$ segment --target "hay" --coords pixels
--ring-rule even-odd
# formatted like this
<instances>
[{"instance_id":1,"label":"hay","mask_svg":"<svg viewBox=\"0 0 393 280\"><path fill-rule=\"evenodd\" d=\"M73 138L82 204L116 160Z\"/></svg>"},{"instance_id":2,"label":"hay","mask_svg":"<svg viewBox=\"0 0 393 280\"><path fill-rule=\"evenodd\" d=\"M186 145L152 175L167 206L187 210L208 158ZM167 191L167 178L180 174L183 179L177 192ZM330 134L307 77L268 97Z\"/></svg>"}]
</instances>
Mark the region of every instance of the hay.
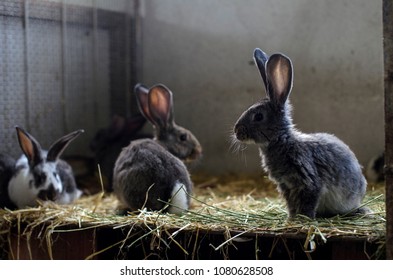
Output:
<instances>
[{"instance_id":1,"label":"hay","mask_svg":"<svg viewBox=\"0 0 393 280\"><path fill-rule=\"evenodd\" d=\"M59 205L49 202L34 208L24 209L13 211L0 209L0 241L6 242L11 227L17 225L19 235L30 238L33 231L39 229L37 238L44 238L51 248L51 234L58 232L83 230L102 227L109 227L115 229L128 229L124 239L104 249L103 251L116 246L122 247L133 237L132 230L135 226L143 226L145 234L126 245L130 248L140 240L148 236L156 237L164 246L169 246L162 236L166 236L174 245L179 247L186 254L190 254L176 239L177 235L185 231L194 231L197 235L200 231L215 232L222 232L226 237L226 241L217 246L213 246L215 250L219 250L228 245L234 240L251 234L300 235L305 235L304 252L313 252L316 248L316 239L326 242L331 238L360 238L371 242L378 241L383 251L385 232L385 207L383 191L383 186L371 186L364 201L373 211L373 215L341 216L311 220L306 217L299 217L293 220L287 220L287 214L283 200L278 196L274 186L265 179L243 177L209 178L203 177L194 177L196 185L191 208L180 217L175 215L165 214L159 211L153 212L144 210L124 216L117 214L118 200L111 194L107 195L99 194L83 197L71 205ZM88 258L91 258L103 252L96 252Z\"/></svg>"}]
</instances>

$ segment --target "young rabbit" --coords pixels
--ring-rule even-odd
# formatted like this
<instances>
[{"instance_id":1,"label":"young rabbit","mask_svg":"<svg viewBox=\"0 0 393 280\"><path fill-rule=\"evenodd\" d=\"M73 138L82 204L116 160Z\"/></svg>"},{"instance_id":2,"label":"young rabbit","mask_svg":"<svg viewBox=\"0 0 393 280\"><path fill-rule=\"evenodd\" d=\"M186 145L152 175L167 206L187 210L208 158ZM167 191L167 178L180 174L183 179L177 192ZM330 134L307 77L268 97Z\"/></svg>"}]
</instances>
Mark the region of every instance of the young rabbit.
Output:
<instances>
[{"instance_id":1,"label":"young rabbit","mask_svg":"<svg viewBox=\"0 0 393 280\"><path fill-rule=\"evenodd\" d=\"M20 157L16 163L15 172L10 181L8 187L8 193L11 200L18 208L22 208L37 205L37 200L50 200L60 204L64 204L71 203L83 193L77 188L72 169L69 164L59 158L62 153L71 141L84 131L78 130L62 137L52 144L48 151L42 150L40 145L36 139L22 128L16 127L19 144L24 154Z\"/></svg>"},{"instance_id":2,"label":"young rabbit","mask_svg":"<svg viewBox=\"0 0 393 280\"><path fill-rule=\"evenodd\" d=\"M109 126L98 131L90 143L90 148L93 152L96 163L100 165L101 172L106 182L105 187L106 191L112 191L112 181L114 164L123 147L125 147L130 144L130 141L142 138L151 138L152 135L138 133L144 125L146 121L145 116L138 114L130 118L126 118L118 115L113 116L112 120Z\"/></svg>"},{"instance_id":3,"label":"young rabbit","mask_svg":"<svg viewBox=\"0 0 393 280\"><path fill-rule=\"evenodd\" d=\"M8 192L8 186L9 182L13 175L15 170L15 165L16 161L14 158L7 154L0 154L0 208L2 208L15 209L16 207L12 202L9 197Z\"/></svg>"},{"instance_id":4,"label":"young rabbit","mask_svg":"<svg viewBox=\"0 0 393 280\"><path fill-rule=\"evenodd\" d=\"M139 109L143 114L153 125L155 129L155 139L143 139L132 141L129 146L123 149L115 163L113 179L113 185L114 191L121 202L131 210L139 210L145 207L150 210L159 210L163 209L171 213L179 214L189 207L190 200L187 194L192 192L192 183L186 167L182 160L195 160L201 156L202 150L198 141L191 132L175 124L174 120L172 94L170 90L163 85L155 85L150 90L139 84L135 88ZM164 209L168 201L170 206Z\"/></svg>"},{"instance_id":5,"label":"young rabbit","mask_svg":"<svg viewBox=\"0 0 393 280\"><path fill-rule=\"evenodd\" d=\"M290 219L297 214L302 214L311 218L318 216L330 216L352 212L363 213L368 212L368 208L361 208L361 202L365 194L367 184L358 161L350 148L335 136L325 133L305 134L295 129L291 117L291 107L287 99L292 89L293 69L291 60L283 54L274 54L269 57L259 49L255 49L254 58L267 92L267 96L259 102L253 105L242 114L234 126L234 135L238 141L258 144L263 166L271 180L275 181L286 202Z\"/></svg>"}]
</instances>

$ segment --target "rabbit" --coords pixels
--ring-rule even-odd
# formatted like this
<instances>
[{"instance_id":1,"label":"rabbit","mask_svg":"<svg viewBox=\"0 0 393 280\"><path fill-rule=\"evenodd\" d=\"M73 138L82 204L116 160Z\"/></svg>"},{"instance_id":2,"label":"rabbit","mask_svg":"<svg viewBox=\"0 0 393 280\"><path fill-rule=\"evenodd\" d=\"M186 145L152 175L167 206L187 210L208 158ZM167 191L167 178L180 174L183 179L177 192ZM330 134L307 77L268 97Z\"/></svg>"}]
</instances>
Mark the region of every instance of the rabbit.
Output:
<instances>
[{"instance_id":1,"label":"rabbit","mask_svg":"<svg viewBox=\"0 0 393 280\"><path fill-rule=\"evenodd\" d=\"M291 107L288 97L291 92L293 84L293 68L291 60L285 55L278 53L269 56L257 47L254 52L254 60L264 83L267 96L246 110L235 123L233 136L235 143L253 143L258 145L263 167L270 179L278 185L278 190L285 199L290 219L294 218L298 213L310 218L331 216L353 213L369 213L369 209L365 207L360 207L366 191L367 183L362 173L362 168L354 154L346 144L331 134L323 133L305 134L294 128L291 113Z\"/></svg>"},{"instance_id":2,"label":"rabbit","mask_svg":"<svg viewBox=\"0 0 393 280\"><path fill-rule=\"evenodd\" d=\"M16 209L16 207L14 203L10 200L8 193L8 186L9 182L13 175L15 171L15 167L16 161L14 158L7 154L0 154L0 208L7 208L12 210Z\"/></svg>"},{"instance_id":3,"label":"rabbit","mask_svg":"<svg viewBox=\"0 0 393 280\"><path fill-rule=\"evenodd\" d=\"M184 161L198 160L202 154L202 148L195 136L189 131L175 124L174 119L172 93L167 87L161 84L156 85L149 89L139 83L134 89L139 108L148 121L154 125L155 139L141 139L133 141L122 150L115 164L113 178L113 188L120 202L129 209L134 211L146 208L150 210L160 210L174 214L180 214L189 208L190 202L189 195L192 191L192 181Z\"/></svg>"},{"instance_id":4,"label":"rabbit","mask_svg":"<svg viewBox=\"0 0 393 280\"><path fill-rule=\"evenodd\" d=\"M115 162L123 147L129 145L130 141L142 138L152 138L152 135L138 133L144 125L146 121L145 117L141 114L137 114L129 118L125 118L118 115L114 115L110 124L108 127L98 130L94 137L90 143L90 149L94 154L95 162L100 165L101 173L106 182L105 186L105 190L109 192L113 191L112 186L113 168Z\"/></svg>"},{"instance_id":5,"label":"rabbit","mask_svg":"<svg viewBox=\"0 0 393 280\"><path fill-rule=\"evenodd\" d=\"M48 151L42 150L40 145L35 138L22 128L17 126L16 128L19 144L24 154L17 160L14 173L8 184L8 192L10 200L19 208L33 207L38 205L37 199L44 201L49 200L61 204L67 204L72 202L80 197L82 193L77 187L72 169L68 163L59 158L69 143L82 133L84 130L77 130L62 137L52 144Z\"/></svg>"},{"instance_id":6,"label":"rabbit","mask_svg":"<svg viewBox=\"0 0 393 280\"><path fill-rule=\"evenodd\" d=\"M385 154L383 151L382 153L372 158L368 163L366 170L366 177L368 181L368 182L377 183L383 182L385 179L385 169L384 171L385 165Z\"/></svg>"}]
</instances>

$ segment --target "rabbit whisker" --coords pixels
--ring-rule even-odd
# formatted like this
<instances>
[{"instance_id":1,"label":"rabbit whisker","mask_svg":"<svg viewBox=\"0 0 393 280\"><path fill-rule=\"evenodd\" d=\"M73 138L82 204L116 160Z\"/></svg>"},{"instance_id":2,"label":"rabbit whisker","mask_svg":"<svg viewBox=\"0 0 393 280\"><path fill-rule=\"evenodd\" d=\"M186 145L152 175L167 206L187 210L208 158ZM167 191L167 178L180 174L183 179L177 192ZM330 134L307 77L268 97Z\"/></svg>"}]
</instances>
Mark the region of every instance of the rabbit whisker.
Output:
<instances>
[{"instance_id":1,"label":"rabbit whisker","mask_svg":"<svg viewBox=\"0 0 393 280\"><path fill-rule=\"evenodd\" d=\"M247 145L244 143L238 140L234 134L233 133L230 137L230 149L233 153L237 153L242 152L247 148Z\"/></svg>"}]
</instances>

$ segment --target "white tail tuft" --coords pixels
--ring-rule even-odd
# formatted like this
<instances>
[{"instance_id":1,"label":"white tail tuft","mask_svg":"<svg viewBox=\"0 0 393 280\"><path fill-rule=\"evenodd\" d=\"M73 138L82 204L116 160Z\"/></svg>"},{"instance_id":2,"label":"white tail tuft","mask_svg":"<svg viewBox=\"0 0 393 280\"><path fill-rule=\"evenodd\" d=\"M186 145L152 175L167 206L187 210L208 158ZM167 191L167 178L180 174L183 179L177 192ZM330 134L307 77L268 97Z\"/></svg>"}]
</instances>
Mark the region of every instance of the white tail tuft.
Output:
<instances>
[{"instance_id":1,"label":"white tail tuft","mask_svg":"<svg viewBox=\"0 0 393 280\"><path fill-rule=\"evenodd\" d=\"M188 202L186 189L185 185L177 181L172 191L171 195L170 204L171 204L168 209L168 212L174 214L178 214L178 215L183 213L183 211L188 209Z\"/></svg>"}]
</instances>

